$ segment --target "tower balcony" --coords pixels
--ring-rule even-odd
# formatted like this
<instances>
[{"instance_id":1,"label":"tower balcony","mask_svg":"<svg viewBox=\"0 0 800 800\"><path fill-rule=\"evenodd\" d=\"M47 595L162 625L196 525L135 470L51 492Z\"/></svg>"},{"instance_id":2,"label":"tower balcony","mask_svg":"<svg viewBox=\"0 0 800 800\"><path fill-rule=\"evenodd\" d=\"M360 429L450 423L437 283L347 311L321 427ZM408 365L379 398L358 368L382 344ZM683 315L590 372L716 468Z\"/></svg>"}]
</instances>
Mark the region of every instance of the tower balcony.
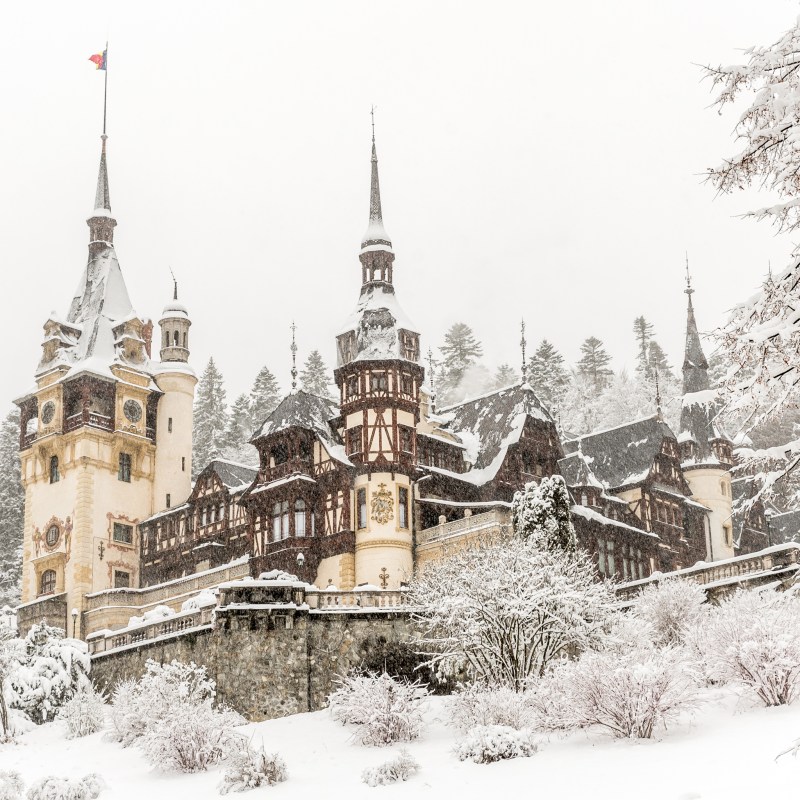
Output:
<instances>
[{"instance_id":1,"label":"tower balcony","mask_svg":"<svg viewBox=\"0 0 800 800\"><path fill-rule=\"evenodd\" d=\"M87 409L67 417L64 422L64 434L85 426L98 428L109 431L114 431L114 421L112 417L88 410Z\"/></svg>"}]
</instances>

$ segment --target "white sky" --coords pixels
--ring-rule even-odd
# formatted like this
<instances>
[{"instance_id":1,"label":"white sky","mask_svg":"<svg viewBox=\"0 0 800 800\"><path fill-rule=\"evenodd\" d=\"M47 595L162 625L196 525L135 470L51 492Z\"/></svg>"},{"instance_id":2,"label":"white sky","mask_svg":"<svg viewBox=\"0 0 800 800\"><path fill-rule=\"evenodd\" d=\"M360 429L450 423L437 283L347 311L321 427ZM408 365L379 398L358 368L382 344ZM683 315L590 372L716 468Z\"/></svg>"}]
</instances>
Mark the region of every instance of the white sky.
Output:
<instances>
[{"instance_id":1,"label":"white sky","mask_svg":"<svg viewBox=\"0 0 800 800\"><path fill-rule=\"evenodd\" d=\"M519 363L519 319L526 317L530 350L546 335L572 363L589 334L603 339L618 368L634 362L633 317L646 315L675 367L681 364L685 318L684 251L689 250L700 328L711 329L732 305L752 293L771 259L774 268L785 264L792 242L767 225L734 218L769 197L715 198L699 174L735 151L732 115L717 116L695 62L734 62L739 48L771 42L792 23L799 10L794 0L517 2L244 2L59 2L3 3L0 22L3 121L0 127L0 246L6 363L1 385L4 402L28 389L39 357L42 325L52 309L65 314L85 261L99 155L103 79L87 59L109 38L109 168L116 247L135 308L155 320L171 291L170 265L192 317L192 361L199 373L212 353L224 373L231 402L266 363L288 389L290 321L297 320L300 361L315 347L333 367L335 333L356 302L360 284L359 243L368 219L370 105L375 102L384 218L396 252L395 283L401 303L424 336L423 347L437 346L453 321L466 321L484 342L488 364Z\"/></svg>"}]
</instances>

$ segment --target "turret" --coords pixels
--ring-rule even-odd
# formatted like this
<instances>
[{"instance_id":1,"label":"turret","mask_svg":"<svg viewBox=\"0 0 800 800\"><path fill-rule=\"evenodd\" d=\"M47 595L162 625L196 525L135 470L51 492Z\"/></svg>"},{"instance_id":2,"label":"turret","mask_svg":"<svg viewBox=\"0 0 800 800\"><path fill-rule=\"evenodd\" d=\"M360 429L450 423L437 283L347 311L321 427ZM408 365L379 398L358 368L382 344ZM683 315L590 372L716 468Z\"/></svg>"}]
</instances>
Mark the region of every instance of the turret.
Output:
<instances>
[{"instance_id":1,"label":"turret","mask_svg":"<svg viewBox=\"0 0 800 800\"><path fill-rule=\"evenodd\" d=\"M161 331L161 343L160 358L162 362L169 362L173 361L188 362L189 356L188 332L191 322L186 307L178 302L178 295L177 282L175 281L172 301L164 307L159 324Z\"/></svg>"}]
</instances>

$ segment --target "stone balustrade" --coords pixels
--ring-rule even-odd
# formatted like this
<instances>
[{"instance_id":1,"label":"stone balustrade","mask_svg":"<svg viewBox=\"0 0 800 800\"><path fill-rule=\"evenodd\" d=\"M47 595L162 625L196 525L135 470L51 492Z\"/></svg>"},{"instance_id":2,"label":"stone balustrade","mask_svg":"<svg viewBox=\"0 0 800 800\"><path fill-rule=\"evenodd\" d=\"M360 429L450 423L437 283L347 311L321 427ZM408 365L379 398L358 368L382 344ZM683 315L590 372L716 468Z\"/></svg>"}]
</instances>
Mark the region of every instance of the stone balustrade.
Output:
<instances>
[{"instance_id":1,"label":"stone balustrade","mask_svg":"<svg viewBox=\"0 0 800 800\"><path fill-rule=\"evenodd\" d=\"M436 526L418 531L416 535L417 545L422 545L427 543L446 539L453 536L476 532L480 530L494 528L504 532L510 529L510 512L500 509L494 509L480 514L468 515L454 521L442 523Z\"/></svg>"},{"instance_id":2,"label":"stone balustrade","mask_svg":"<svg viewBox=\"0 0 800 800\"><path fill-rule=\"evenodd\" d=\"M411 606L407 593L400 590L381 590L383 589L344 591L312 590L306 591L306 602L312 610L327 611L368 610L381 609L407 609Z\"/></svg>"}]
</instances>

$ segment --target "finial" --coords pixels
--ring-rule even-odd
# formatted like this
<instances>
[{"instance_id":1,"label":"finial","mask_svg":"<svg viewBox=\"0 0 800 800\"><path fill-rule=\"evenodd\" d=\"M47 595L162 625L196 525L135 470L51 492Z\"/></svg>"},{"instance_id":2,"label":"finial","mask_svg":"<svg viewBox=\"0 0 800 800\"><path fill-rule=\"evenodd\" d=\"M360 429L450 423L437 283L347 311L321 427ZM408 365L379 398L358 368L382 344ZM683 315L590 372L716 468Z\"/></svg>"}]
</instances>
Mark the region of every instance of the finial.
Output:
<instances>
[{"instance_id":1,"label":"finial","mask_svg":"<svg viewBox=\"0 0 800 800\"><path fill-rule=\"evenodd\" d=\"M375 122L374 115L375 107L373 103L370 113L371 115L372 135L372 139L373 145L375 142Z\"/></svg>"},{"instance_id":2,"label":"finial","mask_svg":"<svg viewBox=\"0 0 800 800\"><path fill-rule=\"evenodd\" d=\"M684 290L691 301L691 295L694 291L691 285L691 277L689 269L688 255L688 251L686 251L686 289Z\"/></svg>"},{"instance_id":3,"label":"finial","mask_svg":"<svg viewBox=\"0 0 800 800\"><path fill-rule=\"evenodd\" d=\"M432 349L429 346L427 356L429 368L429 378L431 389L431 410L435 412L435 380L434 365Z\"/></svg>"},{"instance_id":4,"label":"finial","mask_svg":"<svg viewBox=\"0 0 800 800\"><path fill-rule=\"evenodd\" d=\"M292 367L291 371L292 383L292 392L296 391L297 385L297 378L298 372L296 366L296 360L297 348L295 336L296 326L294 320L291 325L292 335L292 343L290 349L292 356Z\"/></svg>"},{"instance_id":5,"label":"finial","mask_svg":"<svg viewBox=\"0 0 800 800\"><path fill-rule=\"evenodd\" d=\"M656 367L654 368L655 380L655 394L656 408L657 418L659 422L663 422L663 417L661 403L661 397L659 383L659 377L658 368Z\"/></svg>"},{"instance_id":6,"label":"finial","mask_svg":"<svg viewBox=\"0 0 800 800\"><path fill-rule=\"evenodd\" d=\"M178 288L177 281L170 265L169 269L174 285L173 300L176 301L178 300Z\"/></svg>"},{"instance_id":7,"label":"finial","mask_svg":"<svg viewBox=\"0 0 800 800\"><path fill-rule=\"evenodd\" d=\"M527 372L526 349L525 326L524 317L521 321L521 338L520 342L522 358L522 382L527 384Z\"/></svg>"}]
</instances>

